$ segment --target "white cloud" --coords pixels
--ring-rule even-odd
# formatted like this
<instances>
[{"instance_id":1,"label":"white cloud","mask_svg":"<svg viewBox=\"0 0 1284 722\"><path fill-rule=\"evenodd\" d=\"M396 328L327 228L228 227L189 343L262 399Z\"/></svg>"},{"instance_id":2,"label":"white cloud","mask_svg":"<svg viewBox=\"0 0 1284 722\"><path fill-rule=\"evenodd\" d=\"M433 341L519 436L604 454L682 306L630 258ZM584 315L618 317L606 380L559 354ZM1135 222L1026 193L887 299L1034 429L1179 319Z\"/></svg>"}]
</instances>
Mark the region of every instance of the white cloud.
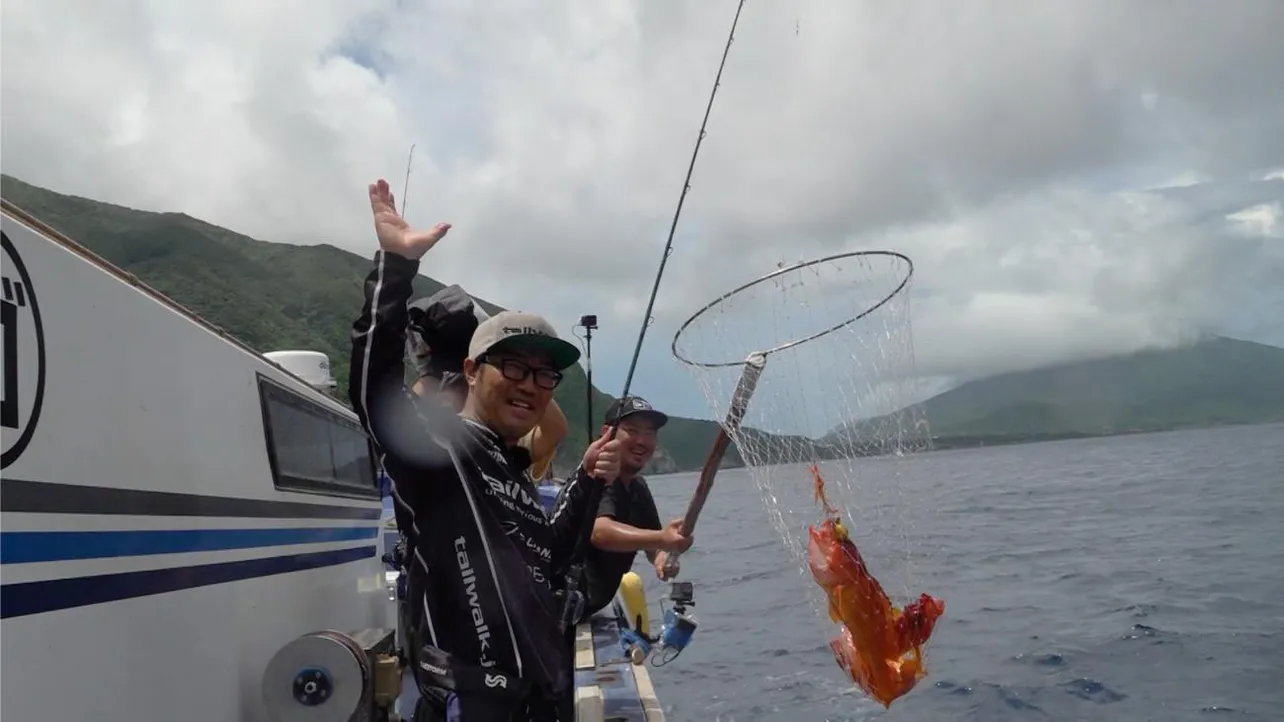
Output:
<instances>
[{"instance_id":1,"label":"white cloud","mask_svg":"<svg viewBox=\"0 0 1284 722\"><path fill-rule=\"evenodd\" d=\"M1227 215L1226 219L1231 222L1232 228L1237 232L1251 236L1280 237L1284 234L1284 227L1281 223L1281 219L1284 215L1284 206L1279 202L1258 204Z\"/></svg>"},{"instance_id":2,"label":"white cloud","mask_svg":"<svg viewBox=\"0 0 1284 722\"><path fill-rule=\"evenodd\" d=\"M1187 170L1173 176L1166 180L1154 185L1149 189L1154 190L1166 188L1188 187L1213 180L1212 178L1193 170Z\"/></svg>"},{"instance_id":3,"label":"white cloud","mask_svg":"<svg viewBox=\"0 0 1284 722\"><path fill-rule=\"evenodd\" d=\"M810 0L787 4L747 3L689 194L637 383L657 404L697 411L667 352L675 324L722 291L786 262L856 247L891 247L916 259L915 330L925 373L961 376L1174 340L1193 330L1228 328L1278 344L1284 330L1244 319L1272 318L1270 288L1281 283L1278 243L1228 228L1227 216L1280 203L1284 157L1284 46L1277 42L1284 6L1273 0L1243 0L1233 9L1187 0L1182 11L1145 3L1079 2L1067 6L991 1L868 3ZM596 376L608 390L621 384L735 2L415 2L328 0L251 5L223 0L189 3L8 0L2 10L3 170L39 185L136 207L185 212L266 240L332 243L367 256L373 249L364 185L382 175L400 191L408 148L417 143L407 215L414 223L453 222L456 230L424 263L425 271L503 305L541 311L566 330L582 312L602 313L603 329L595 336ZM1258 212L1255 228L1279 229Z\"/></svg>"}]
</instances>

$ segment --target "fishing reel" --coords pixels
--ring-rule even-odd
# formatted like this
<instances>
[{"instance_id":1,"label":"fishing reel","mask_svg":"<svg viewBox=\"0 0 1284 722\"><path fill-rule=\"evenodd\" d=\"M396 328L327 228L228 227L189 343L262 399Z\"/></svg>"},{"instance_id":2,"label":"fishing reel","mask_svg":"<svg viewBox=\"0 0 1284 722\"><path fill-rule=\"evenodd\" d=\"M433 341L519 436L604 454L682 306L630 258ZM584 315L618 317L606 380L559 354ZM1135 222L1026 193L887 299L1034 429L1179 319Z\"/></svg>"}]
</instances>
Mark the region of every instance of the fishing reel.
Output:
<instances>
[{"instance_id":1,"label":"fishing reel","mask_svg":"<svg viewBox=\"0 0 1284 722\"><path fill-rule=\"evenodd\" d=\"M669 598L671 605L664 613L664 620L659 634L650 655L654 667L662 666L677 658L689 643L698 625L693 615L687 613L687 608L694 606L693 593L693 586L691 582L672 582L670 589Z\"/></svg>"},{"instance_id":2,"label":"fishing reel","mask_svg":"<svg viewBox=\"0 0 1284 722\"><path fill-rule=\"evenodd\" d=\"M381 560L389 572L396 572L395 589L395 596L398 601L405 601L408 597L408 568L409 554L407 538L398 534L398 539L392 550L382 555Z\"/></svg>"},{"instance_id":3,"label":"fishing reel","mask_svg":"<svg viewBox=\"0 0 1284 722\"><path fill-rule=\"evenodd\" d=\"M577 563L572 565L565 577L566 581L564 588L555 592L554 596L561 605L558 623L560 631L565 633L575 625L576 621L582 617L585 604L585 595L579 588L583 572L583 563Z\"/></svg>"},{"instance_id":4,"label":"fishing reel","mask_svg":"<svg viewBox=\"0 0 1284 722\"><path fill-rule=\"evenodd\" d=\"M376 628L347 633L331 630L318 631L296 638L278 650L269 661L261 679L261 697L266 718L272 722L399 722L401 718L395 706L402 690L403 665L396 646L395 630Z\"/></svg>"}]
</instances>

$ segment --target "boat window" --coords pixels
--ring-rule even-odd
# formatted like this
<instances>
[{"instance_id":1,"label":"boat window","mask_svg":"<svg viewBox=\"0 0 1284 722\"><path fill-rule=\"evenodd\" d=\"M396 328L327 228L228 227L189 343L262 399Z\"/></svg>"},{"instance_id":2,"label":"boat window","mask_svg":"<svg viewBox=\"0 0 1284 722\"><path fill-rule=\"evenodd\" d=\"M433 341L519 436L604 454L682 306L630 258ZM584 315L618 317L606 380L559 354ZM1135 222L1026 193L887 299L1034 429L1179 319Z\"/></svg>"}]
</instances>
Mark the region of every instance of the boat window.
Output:
<instances>
[{"instance_id":1,"label":"boat window","mask_svg":"<svg viewBox=\"0 0 1284 722\"><path fill-rule=\"evenodd\" d=\"M259 382L269 455L277 489L346 496L379 497L379 492L371 448L366 435L357 423L260 375Z\"/></svg>"}]
</instances>

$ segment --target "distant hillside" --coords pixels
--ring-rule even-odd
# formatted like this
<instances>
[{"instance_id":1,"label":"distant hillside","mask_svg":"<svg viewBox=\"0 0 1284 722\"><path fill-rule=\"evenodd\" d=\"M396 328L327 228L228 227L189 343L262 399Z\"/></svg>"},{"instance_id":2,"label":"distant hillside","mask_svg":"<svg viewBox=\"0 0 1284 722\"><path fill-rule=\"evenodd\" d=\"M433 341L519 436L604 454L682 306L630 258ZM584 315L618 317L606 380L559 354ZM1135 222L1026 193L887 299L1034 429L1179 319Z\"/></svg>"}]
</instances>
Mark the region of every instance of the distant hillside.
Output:
<instances>
[{"instance_id":1,"label":"distant hillside","mask_svg":"<svg viewBox=\"0 0 1284 722\"><path fill-rule=\"evenodd\" d=\"M1284 348L1213 336L1187 347L1155 350L998 375L965 384L927 400L923 406L937 448L1202 427L1284 421ZM859 436L865 429L859 424L854 430Z\"/></svg>"},{"instance_id":2,"label":"distant hillside","mask_svg":"<svg viewBox=\"0 0 1284 722\"><path fill-rule=\"evenodd\" d=\"M2 175L0 193L35 216L261 351L297 348L320 350L329 356L344 399L346 394L351 323L361 304L363 279L371 267L370 259L328 245L298 246L256 240L181 214L145 212L51 192ZM1216 337L1186 348L1153 351L1002 375L971 382L925 401L924 406L937 448L1181 428L1284 420L1284 349ZM714 421L674 418L665 430L652 472L698 470L718 429ZM889 437L877 428L890 419L866 420L816 441L761 436L760 447L781 450L778 461L799 461L835 455L831 441L851 433L862 443ZM574 467L588 439L583 428L586 378L579 367L573 368L555 396L570 421L571 431L554 466L563 473ZM416 297L440 290L441 282L422 275L415 281ZM612 397L594 388L594 408L600 417ZM743 464L733 447L724 460L725 467ZM888 450L874 444L859 453L881 453ZM488 312L501 308L481 299Z\"/></svg>"},{"instance_id":3,"label":"distant hillside","mask_svg":"<svg viewBox=\"0 0 1284 722\"><path fill-rule=\"evenodd\" d=\"M0 177L0 192L5 198L260 351L307 348L328 354L341 397L346 400L351 325L362 301L362 283L370 268L375 244L372 235L370 256L363 257L329 245L301 246L260 241L182 214L145 212L48 191L6 175ZM663 434L663 447L653 463L656 471L690 470L700 467L718 427L713 421L673 418ZM586 378L578 365L569 373L555 397L572 425L554 466L564 473L574 467L588 440L584 430ZM415 297L430 295L444 284L422 274L415 281ZM612 397L594 388L594 411L600 419ZM500 306L478 299L488 312L500 311ZM735 466L741 462L732 448L726 462Z\"/></svg>"},{"instance_id":4,"label":"distant hillside","mask_svg":"<svg viewBox=\"0 0 1284 722\"><path fill-rule=\"evenodd\" d=\"M1284 348L1216 336L1183 348L1154 350L1003 375L971 382L926 401L925 411L939 444L949 445L973 437L1019 437L1030 434L1055 435L1096 435L1223 425L1284 421Z\"/></svg>"}]
</instances>

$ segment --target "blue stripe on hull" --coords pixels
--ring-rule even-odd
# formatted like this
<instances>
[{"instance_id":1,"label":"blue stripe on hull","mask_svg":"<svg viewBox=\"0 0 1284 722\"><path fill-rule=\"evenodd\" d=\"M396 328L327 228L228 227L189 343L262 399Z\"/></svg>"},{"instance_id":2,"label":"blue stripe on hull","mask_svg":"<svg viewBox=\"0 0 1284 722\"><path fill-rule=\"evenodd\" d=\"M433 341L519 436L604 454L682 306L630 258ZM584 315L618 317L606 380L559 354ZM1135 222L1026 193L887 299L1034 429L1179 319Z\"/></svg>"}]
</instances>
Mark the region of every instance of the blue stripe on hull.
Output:
<instances>
[{"instance_id":1,"label":"blue stripe on hull","mask_svg":"<svg viewBox=\"0 0 1284 722\"><path fill-rule=\"evenodd\" d=\"M269 558L162 569L0 585L0 617L5 619L219 584L344 564L372 557L377 553L375 545L347 549L273 557Z\"/></svg>"},{"instance_id":2,"label":"blue stripe on hull","mask_svg":"<svg viewBox=\"0 0 1284 722\"><path fill-rule=\"evenodd\" d=\"M272 500L209 496L172 492L126 489L111 487L67 484L10 478L0 479L0 507L8 512L23 513L156 516L345 519L378 519L381 511L375 506L354 507L287 500Z\"/></svg>"},{"instance_id":3,"label":"blue stripe on hull","mask_svg":"<svg viewBox=\"0 0 1284 722\"><path fill-rule=\"evenodd\" d=\"M373 526L356 527L246 529L87 531L44 531L0 532L0 564L31 563L240 549L284 545L364 540L376 538L379 529Z\"/></svg>"}]
</instances>

